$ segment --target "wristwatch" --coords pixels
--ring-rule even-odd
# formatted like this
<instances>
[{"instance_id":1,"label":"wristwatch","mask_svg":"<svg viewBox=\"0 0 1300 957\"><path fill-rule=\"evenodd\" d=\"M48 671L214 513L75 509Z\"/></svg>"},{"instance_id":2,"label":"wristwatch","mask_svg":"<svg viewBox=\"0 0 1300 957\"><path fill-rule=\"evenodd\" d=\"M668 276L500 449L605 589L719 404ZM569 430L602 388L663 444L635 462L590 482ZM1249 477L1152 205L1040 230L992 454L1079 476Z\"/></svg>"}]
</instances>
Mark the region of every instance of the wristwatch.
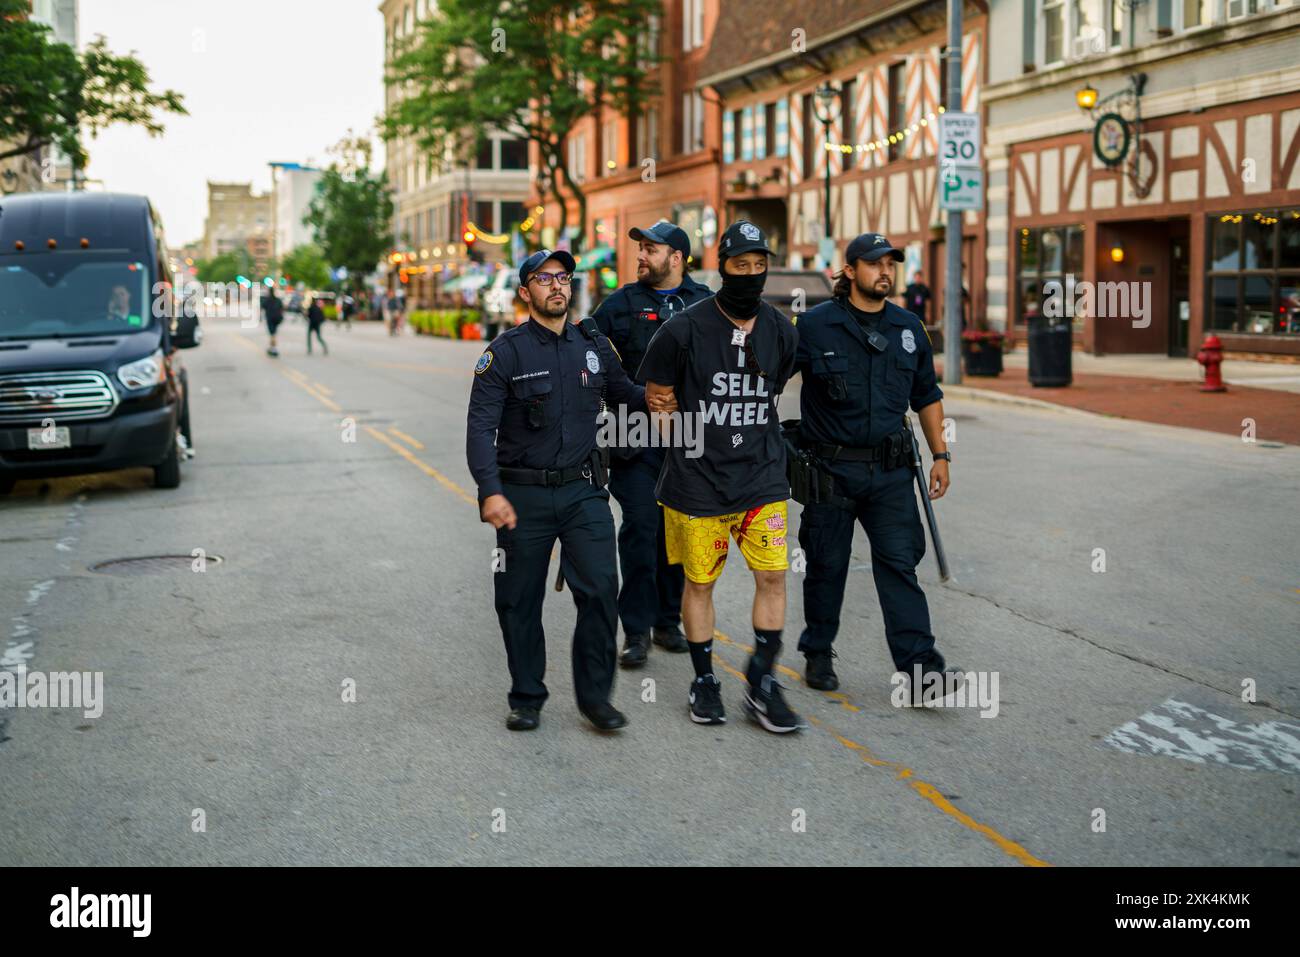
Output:
<instances>
[{"instance_id":1,"label":"wristwatch","mask_svg":"<svg viewBox=\"0 0 1300 957\"><path fill-rule=\"evenodd\" d=\"M945 451L943 452L935 453L931 456L933 460L944 460L950 463L952 462L951 452Z\"/></svg>"}]
</instances>

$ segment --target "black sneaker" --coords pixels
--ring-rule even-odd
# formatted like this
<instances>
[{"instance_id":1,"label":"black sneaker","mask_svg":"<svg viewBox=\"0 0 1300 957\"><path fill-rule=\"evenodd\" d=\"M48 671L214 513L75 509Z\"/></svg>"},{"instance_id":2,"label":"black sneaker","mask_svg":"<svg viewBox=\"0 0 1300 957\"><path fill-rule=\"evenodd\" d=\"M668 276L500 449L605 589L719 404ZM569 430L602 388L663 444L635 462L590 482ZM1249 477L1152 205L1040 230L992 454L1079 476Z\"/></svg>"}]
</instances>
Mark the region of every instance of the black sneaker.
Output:
<instances>
[{"instance_id":1,"label":"black sneaker","mask_svg":"<svg viewBox=\"0 0 1300 957\"><path fill-rule=\"evenodd\" d=\"M680 627L675 625L667 628L657 627L653 629L653 643L668 652L677 653L683 653L689 651L689 645Z\"/></svg>"},{"instance_id":2,"label":"black sneaker","mask_svg":"<svg viewBox=\"0 0 1300 957\"><path fill-rule=\"evenodd\" d=\"M770 673L761 677L757 690L752 684L747 688L744 701L747 713L765 729L774 733L786 733L797 730L803 726L800 718L786 703L780 686Z\"/></svg>"},{"instance_id":3,"label":"black sneaker","mask_svg":"<svg viewBox=\"0 0 1300 957\"><path fill-rule=\"evenodd\" d=\"M725 711L720 692L720 683L715 675L710 674L693 680L688 697L690 716L695 723L706 724L722 724L726 722Z\"/></svg>"},{"instance_id":4,"label":"black sneaker","mask_svg":"<svg viewBox=\"0 0 1300 957\"><path fill-rule=\"evenodd\" d=\"M837 675L833 670L832 661L837 655L831 648L824 651L815 651L806 653L805 683L808 687L820 690L829 691L836 690L839 686Z\"/></svg>"},{"instance_id":5,"label":"black sneaker","mask_svg":"<svg viewBox=\"0 0 1300 957\"><path fill-rule=\"evenodd\" d=\"M640 667L646 663L650 642L650 634L638 634L626 635L623 649L619 657L619 662L622 667L627 668Z\"/></svg>"}]
</instances>

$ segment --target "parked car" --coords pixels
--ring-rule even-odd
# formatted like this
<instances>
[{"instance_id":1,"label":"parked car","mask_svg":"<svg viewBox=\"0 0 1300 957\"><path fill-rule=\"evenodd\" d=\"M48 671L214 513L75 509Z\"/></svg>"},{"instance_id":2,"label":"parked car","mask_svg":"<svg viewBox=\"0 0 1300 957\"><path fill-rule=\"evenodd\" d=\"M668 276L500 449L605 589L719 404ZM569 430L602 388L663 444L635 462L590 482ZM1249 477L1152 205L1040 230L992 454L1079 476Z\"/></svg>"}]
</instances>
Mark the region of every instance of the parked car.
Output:
<instances>
[{"instance_id":1,"label":"parked car","mask_svg":"<svg viewBox=\"0 0 1300 957\"><path fill-rule=\"evenodd\" d=\"M833 283L824 272L816 270L801 270L785 268L769 268L764 286L763 299L780 310L788 317L793 315L796 297L802 289L803 299L800 311L804 312L832 298ZM715 294L721 287L721 275L717 270L703 269L691 271L692 278L709 287Z\"/></svg>"},{"instance_id":2,"label":"parked car","mask_svg":"<svg viewBox=\"0 0 1300 957\"><path fill-rule=\"evenodd\" d=\"M181 461L192 454L193 438L188 401L189 384L179 351L199 345L202 336L195 311L173 302L165 239L159 218L146 197L119 193L49 193L17 194L0 199L0 493L7 493L18 479L87 473L143 466L152 468L155 488L175 488L181 483Z\"/></svg>"}]
</instances>

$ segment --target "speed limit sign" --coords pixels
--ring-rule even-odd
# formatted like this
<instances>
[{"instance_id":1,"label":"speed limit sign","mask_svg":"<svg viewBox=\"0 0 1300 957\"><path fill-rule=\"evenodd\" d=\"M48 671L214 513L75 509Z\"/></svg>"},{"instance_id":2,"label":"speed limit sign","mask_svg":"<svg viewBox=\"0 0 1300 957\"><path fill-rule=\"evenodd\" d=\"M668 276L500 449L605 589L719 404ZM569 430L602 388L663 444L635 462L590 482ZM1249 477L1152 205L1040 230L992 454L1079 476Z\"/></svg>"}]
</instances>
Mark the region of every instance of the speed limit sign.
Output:
<instances>
[{"instance_id":1,"label":"speed limit sign","mask_svg":"<svg viewBox=\"0 0 1300 957\"><path fill-rule=\"evenodd\" d=\"M939 147L940 209L961 210L982 208L982 178L980 166L982 150L980 120L976 113L949 111L939 115Z\"/></svg>"},{"instance_id":2,"label":"speed limit sign","mask_svg":"<svg viewBox=\"0 0 1300 957\"><path fill-rule=\"evenodd\" d=\"M981 145L981 130L978 114L967 112L959 112L949 111L939 115L940 162L964 166L976 166L980 165Z\"/></svg>"}]
</instances>

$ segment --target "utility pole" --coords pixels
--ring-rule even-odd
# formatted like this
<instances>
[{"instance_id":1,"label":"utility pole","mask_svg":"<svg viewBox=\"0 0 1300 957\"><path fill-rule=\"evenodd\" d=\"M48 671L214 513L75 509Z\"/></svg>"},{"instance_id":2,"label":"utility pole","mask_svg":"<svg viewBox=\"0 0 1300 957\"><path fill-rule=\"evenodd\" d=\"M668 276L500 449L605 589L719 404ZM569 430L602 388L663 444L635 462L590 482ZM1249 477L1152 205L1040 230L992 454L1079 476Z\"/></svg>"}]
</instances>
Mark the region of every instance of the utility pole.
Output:
<instances>
[{"instance_id":1,"label":"utility pole","mask_svg":"<svg viewBox=\"0 0 1300 957\"><path fill-rule=\"evenodd\" d=\"M943 381L947 384L960 384L962 380L961 353L962 311L962 269L961 264L963 211L948 210L945 234L946 267L945 272L944 370ZM963 0L948 0L949 39L945 55L948 74L948 95L947 110L956 113L962 110L961 60Z\"/></svg>"}]
</instances>

